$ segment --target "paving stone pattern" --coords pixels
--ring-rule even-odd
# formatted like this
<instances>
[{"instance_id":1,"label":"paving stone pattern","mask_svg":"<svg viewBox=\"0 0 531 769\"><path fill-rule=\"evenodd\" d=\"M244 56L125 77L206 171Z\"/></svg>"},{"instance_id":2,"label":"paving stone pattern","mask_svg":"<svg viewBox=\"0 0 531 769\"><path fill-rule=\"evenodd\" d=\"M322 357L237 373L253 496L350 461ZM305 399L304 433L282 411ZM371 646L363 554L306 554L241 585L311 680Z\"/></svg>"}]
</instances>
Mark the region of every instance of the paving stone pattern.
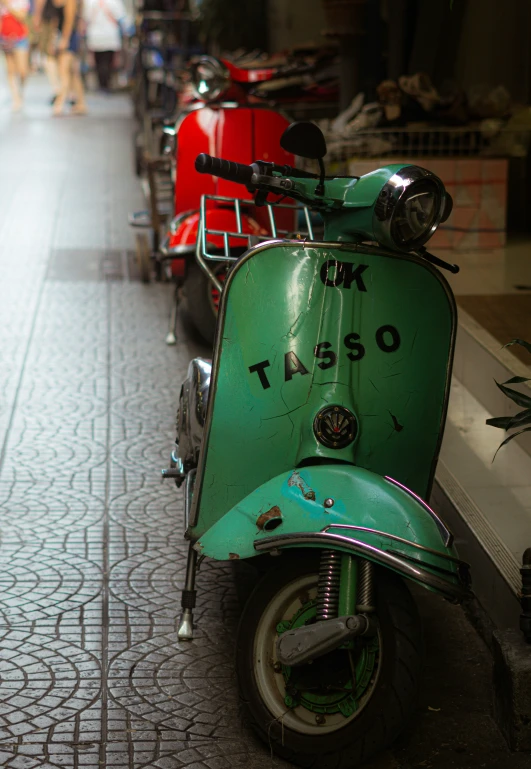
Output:
<instances>
[{"instance_id":1,"label":"paving stone pattern","mask_svg":"<svg viewBox=\"0 0 531 769\"><path fill-rule=\"evenodd\" d=\"M174 435L174 419L179 387L191 355L206 352L181 334L177 348L167 348L163 342L171 291L164 285L143 286L135 280L130 255L134 244L126 223L127 211L143 205L132 170L129 107L125 97L90 99L90 118L51 120L45 84L36 77L30 82L26 115L12 117L0 108L0 766L11 769L115 767L173 769L264 769L287 766L243 730L238 719L232 654L238 612L231 574L226 564L203 563L198 580L197 634L193 643L179 643L176 634L186 550L182 537L182 501L173 484L161 485L159 471L166 464ZM458 622L454 644L470 643L481 663L481 707L467 699L459 711L455 689L447 692L448 713L438 717L445 736L455 728L455 719L477 707L482 732L495 732L485 710L485 653L453 608L444 623ZM415 729L400 748L400 766L423 766L441 740L427 706L440 704L440 681L434 677L420 715L427 741ZM399 766L390 752L377 766ZM505 761L498 737L493 744ZM448 760L445 766L469 766ZM451 652L445 670L452 667Z\"/></svg>"},{"instance_id":2,"label":"paving stone pattern","mask_svg":"<svg viewBox=\"0 0 531 769\"><path fill-rule=\"evenodd\" d=\"M163 343L171 293L167 285L144 286L134 280L133 241L127 226L127 211L143 204L132 170L130 110L124 98L92 100L93 115L86 120L52 120L47 113L45 86L35 80L30 86L26 116L0 117L0 766L29 769L36 767L191 767L272 766L268 752L242 732L237 719L232 647L237 611L231 576L225 565L204 564L198 582L204 596L197 613L199 628L194 644L179 644L176 633L185 563L181 497L173 484L161 485L160 469L167 464L174 436L175 411L180 385L191 355L206 351L186 340L169 349Z\"/></svg>"}]
</instances>

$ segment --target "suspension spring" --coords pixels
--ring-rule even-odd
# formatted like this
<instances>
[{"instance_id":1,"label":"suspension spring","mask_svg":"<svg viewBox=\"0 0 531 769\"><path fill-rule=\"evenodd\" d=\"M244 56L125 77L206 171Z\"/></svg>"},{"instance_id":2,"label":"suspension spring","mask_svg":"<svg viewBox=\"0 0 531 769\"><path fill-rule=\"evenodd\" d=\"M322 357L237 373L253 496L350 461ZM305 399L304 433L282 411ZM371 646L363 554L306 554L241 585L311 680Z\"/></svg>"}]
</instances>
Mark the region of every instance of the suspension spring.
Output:
<instances>
[{"instance_id":1,"label":"suspension spring","mask_svg":"<svg viewBox=\"0 0 531 769\"><path fill-rule=\"evenodd\" d=\"M359 581L358 596L357 611L361 613L371 612L375 611L374 571L374 564L370 561L364 559L360 559L359 564Z\"/></svg>"},{"instance_id":2,"label":"suspension spring","mask_svg":"<svg viewBox=\"0 0 531 769\"><path fill-rule=\"evenodd\" d=\"M317 598L317 603L316 620L322 620L336 618L338 614L341 570L341 553L333 550L327 550L322 552L320 564Z\"/></svg>"}]
</instances>

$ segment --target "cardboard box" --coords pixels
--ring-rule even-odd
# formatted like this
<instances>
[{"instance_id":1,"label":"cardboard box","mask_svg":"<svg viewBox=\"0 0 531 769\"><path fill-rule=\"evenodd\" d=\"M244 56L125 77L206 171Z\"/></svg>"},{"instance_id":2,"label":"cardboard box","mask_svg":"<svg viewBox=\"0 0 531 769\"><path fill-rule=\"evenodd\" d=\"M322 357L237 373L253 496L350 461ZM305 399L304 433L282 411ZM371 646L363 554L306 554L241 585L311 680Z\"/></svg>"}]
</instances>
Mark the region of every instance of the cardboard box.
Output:
<instances>
[{"instance_id":1,"label":"cardboard box","mask_svg":"<svg viewBox=\"0 0 531 769\"><path fill-rule=\"evenodd\" d=\"M495 158L392 158L368 160L349 160L349 173L353 175L362 175L379 167L392 163L410 163L429 169L439 176L452 196L454 203L453 211L448 221L443 224L429 242L430 247L459 249L463 250L503 248L506 241L508 160Z\"/></svg>"}]
</instances>

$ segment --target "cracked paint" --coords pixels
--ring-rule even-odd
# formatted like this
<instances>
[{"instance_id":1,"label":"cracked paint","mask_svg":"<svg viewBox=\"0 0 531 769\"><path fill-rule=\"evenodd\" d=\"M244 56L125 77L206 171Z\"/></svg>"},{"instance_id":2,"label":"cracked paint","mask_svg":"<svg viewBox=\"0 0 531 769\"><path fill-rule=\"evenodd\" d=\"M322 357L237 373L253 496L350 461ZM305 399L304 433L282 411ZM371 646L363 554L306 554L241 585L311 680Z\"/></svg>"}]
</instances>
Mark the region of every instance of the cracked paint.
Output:
<instances>
[{"instance_id":1,"label":"cracked paint","mask_svg":"<svg viewBox=\"0 0 531 769\"><path fill-rule=\"evenodd\" d=\"M256 523L259 530L272 530L282 523L282 513L279 507L275 505L269 510L263 513L257 518Z\"/></svg>"},{"instance_id":2,"label":"cracked paint","mask_svg":"<svg viewBox=\"0 0 531 769\"><path fill-rule=\"evenodd\" d=\"M315 501L316 498L315 491L311 489L297 471L294 471L288 480L288 487L297 487L301 492L305 500L310 500Z\"/></svg>"},{"instance_id":3,"label":"cracked paint","mask_svg":"<svg viewBox=\"0 0 531 769\"><path fill-rule=\"evenodd\" d=\"M289 330L284 336L284 338L293 337L295 337L298 330L296 327L301 324L299 324L299 322L302 316L303 316L307 313L301 312L297 317L295 321L292 324Z\"/></svg>"},{"instance_id":4,"label":"cracked paint","mask_svg":"<svg viewBox=\"0 0 531 769\"><path fill-rule=\"evenodd\" d=\"M389 411L389 413L393 422L393 427L396 432L401 432L404 428L404 426L400 424L396 416L394 415Z\"/></svg>"}]
</instances>

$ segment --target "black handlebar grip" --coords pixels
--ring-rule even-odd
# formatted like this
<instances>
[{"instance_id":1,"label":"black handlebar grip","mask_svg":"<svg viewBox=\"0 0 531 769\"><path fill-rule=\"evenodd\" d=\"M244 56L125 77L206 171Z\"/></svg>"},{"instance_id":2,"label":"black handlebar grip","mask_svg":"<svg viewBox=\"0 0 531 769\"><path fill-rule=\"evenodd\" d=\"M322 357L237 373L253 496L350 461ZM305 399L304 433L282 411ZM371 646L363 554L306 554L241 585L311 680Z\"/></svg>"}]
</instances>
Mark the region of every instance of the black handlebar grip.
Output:
<instances>
[{"instance_id":1,"label":"black handlebar grip","mask_svg":"<svg viewBox=\"0 0 531 769\"><path fill-rule=\"evenodd\" d=\"M251 166L238 163L211 156L202 152L197 157L195 163L195 168L198 173L210 174L224 179L230 181L247 185L251 183L251 178L253 174L253 170Z\"/></svg>"}]
</instances>

